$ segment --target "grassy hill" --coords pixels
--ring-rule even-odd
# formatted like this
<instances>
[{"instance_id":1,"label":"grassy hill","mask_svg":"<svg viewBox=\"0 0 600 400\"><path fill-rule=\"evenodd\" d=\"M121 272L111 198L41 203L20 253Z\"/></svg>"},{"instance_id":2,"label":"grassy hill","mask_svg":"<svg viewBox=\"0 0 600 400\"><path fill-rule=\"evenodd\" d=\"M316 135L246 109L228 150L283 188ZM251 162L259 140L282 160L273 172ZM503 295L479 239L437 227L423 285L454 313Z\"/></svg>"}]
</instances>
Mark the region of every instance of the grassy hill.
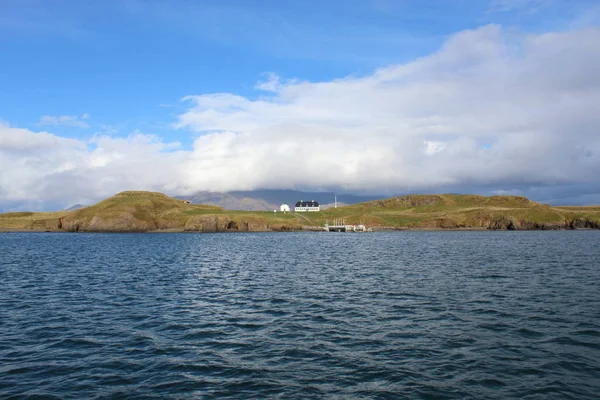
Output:
<instances>
[{"instance_id":1,"label":"grassy hill","mask_svg":"<svg viewBox=\"0 0 600 400\"><path fill-rule=\"evenodd\" d=\"M255 211L237 211L225 210L217 206L192 204L154 192L127 191L123 192L89 207L74 210L49 213L33 213L27 212L0 214L0 230L131 232L162 231L187 231L210 232L233 231L277 231L315 229L337 218L343 218L349 224L365 224L376 229L562 229L600 228L600 207L593 206L579 207L553 207L541 204L516 196L436 195L411 195L366 202L313 213L296 213L289 214Z\"/></svg>"},{"instance_id":2,"label":"grassy hill","mask_svg":"<svg viewBox=\"0 0 600 400\"><path fill-rule=\"evenodd\" d=\"M126 191L91 206L71 211L44 213L16 213L0 214L0 229L11 230L67 231L126 232L169 231L195 231L214 232L232 230L261 231L302 229L301 224L297 223L297 219L288 214L275 216L273 212L257 213L238 211L225 211L218 206L189 204L185 201L154 192Z\"/></svg>"},{"instance_id":3,"label":"grassy hill","mask_svg":"<svg viewBox=\"0 0 600 400\"><path fill-rule=\"evenodd\" d=\"M411 195L367 202L337 208L318 213L303 213L309 225L321 225L336 218L344 218L347 224L365 224L370 227L382 229L565 229L600 228L600 207L552 207L531 201L524 197L514 196L486 196L442 194L444 195Z\"/></svg>"}]
</instances>

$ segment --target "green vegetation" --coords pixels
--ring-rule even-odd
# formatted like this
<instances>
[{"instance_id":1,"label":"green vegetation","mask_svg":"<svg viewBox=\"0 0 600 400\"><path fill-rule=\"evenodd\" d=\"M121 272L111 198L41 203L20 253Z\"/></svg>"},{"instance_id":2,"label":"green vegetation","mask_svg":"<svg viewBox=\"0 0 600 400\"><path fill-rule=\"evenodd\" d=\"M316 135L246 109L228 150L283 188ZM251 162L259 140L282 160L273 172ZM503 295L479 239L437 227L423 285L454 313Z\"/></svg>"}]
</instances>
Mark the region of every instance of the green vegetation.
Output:
<instances>
[{"instance_id":1,"label":"green vegetation","mask_svg":"<svg viewBox=\"0 0 600 400\"><path fill-rule=\"evenodd\" d=\"M347 224L363 224L376 229L563 229L600 228L600 206L572 207L549 207L518 196L485 196L448 194L436 195L411 195L368 202L317 212L284 214L279 212L232 211L209 205L195 205L154 192L129 191L120 193L92 206L70 211L43 213L23 212L0 214L0 230L71 231L103 231L107 232L132 231L189 231L210 232L233 231L277 231L315 229L335 219L343 218Z\"/></svg>"},{"instance_id":2,"label":"green vegetation","mask_svg":"<svg viewBox=\"0 0 600 400\"><path fill-rule=\"evenodd\" d=\"M519 196L488 196L443 194L441 195L410 195L368 202L332 209L318 213L308 213L302 214L314 225L321 225L336 218L344 218L347 224L357 224L362 223L370 227L394 229L555 229L600 228L600 207L552 207L534 202Z\"/></svg>"},{"instance_id":3,"label":"green vegetation","mask_svg":"<svg viewBox=\"0 0 600 400\"><path fill-rule=\"evenodd\" d=\"M238 230L243 231L298 230L303 229L297 218L289 214L285 215L266 212L226 211L218 207L209 205L195 205L154 192L126 191L91 206L72 211L45 213L16 213L0 214L0 230L70 231L129 232L164 231L190 231L213 232Z\"/></svg>"}]
</instances>

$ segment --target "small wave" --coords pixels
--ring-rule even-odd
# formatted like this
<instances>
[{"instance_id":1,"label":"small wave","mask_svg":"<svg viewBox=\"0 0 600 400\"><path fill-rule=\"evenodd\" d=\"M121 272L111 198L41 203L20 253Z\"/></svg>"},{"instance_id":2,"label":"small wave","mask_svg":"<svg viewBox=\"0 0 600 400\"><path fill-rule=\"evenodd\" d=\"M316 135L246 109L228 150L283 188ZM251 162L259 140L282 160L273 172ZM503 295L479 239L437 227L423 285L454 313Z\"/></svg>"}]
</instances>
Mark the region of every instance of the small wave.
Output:
<instances>
[{"instance_id":1,"label":"small wave","mask_svg":"<svg viewBox=\"0 0 600 400\"><path fill-rule=\"evenodd\" d=\"M545 398L597 399L600 350L600 327L596 318L600 294L597 290L598 233L567 234L527 233L512 235L445 232L433 234L380 234L365 237L313 234L255 234L251 243L225 235L151 235L27 236L17 248L0 250L2 285L0 296L0 398L276 398L426 398L430 399ZM486 268L478 268L479 260L485 260Z\"/></svg>"},{"instance_id":2,"label":"small wave","mask_svg":"<svg viewBox=\"0 0 600 400\"><path fill-rule=\"evenodd\" d=\"M547 336L542 332L525 328L521 328L517 330L518 335L528 338L539 338Z\"/></svg>"},{"instance_id":3,"label":"small wave","mask_svg":"<svg viewBox=\"0 0 600 400\"><path fill-rule=\"evenodd\" d=\"M225 337L230 334L224 332L220 330L210 329L205 330L198 330L191 332L187 333L181 337L181 340L186 341L193 341L203 339L212 339Z\"/></svg>"},{"instance_id":4,"label":"small wave","mask_svg":"<svg viewBox=\"0 0 600 400\"><path fill-rule=\"evenodd\" d=\"M48 346L48 348L97 348L102 347L106 344L98 340L85 338L66 338L68 339L63 339Z\"/></svg>"},{"instance_id":5,"label":"small wave","mask_svg":"<svg viewBox=\"0 0 600 400\"><path fill-rule=\"evenodd\" d=\"M600 331L594 330L578 330L580 331L575 331L571 333L574 335L583 336L600 337Z\"/></svg>"},{"instance_id":6,"label":"small wave","mask_svg":"<svg viewBox=\"0 0 600 400\"><path fill-rule=\"evenodd\" d=\"M496 379L492 379L488 378L489 379L484 379L480 381L479 380L479 384L486 387L490 387L495 388L507 386L506 385L505 383L501 381Z\"/></svg>"},{"instance_id":7,"label":"small wave","mask_svg":"<svg viewBox=\"0 0 600 400\"><path fill-rule=\"evenodd\" d=\"M570 337L566 336L561 336L559 337L552 338L545 341L542 343L553 343L562 345L566 345L575 346L599 350L600 348L600 344L593 342L587 342L579 340L576 340Z\"/></svg>"}]
</instances>

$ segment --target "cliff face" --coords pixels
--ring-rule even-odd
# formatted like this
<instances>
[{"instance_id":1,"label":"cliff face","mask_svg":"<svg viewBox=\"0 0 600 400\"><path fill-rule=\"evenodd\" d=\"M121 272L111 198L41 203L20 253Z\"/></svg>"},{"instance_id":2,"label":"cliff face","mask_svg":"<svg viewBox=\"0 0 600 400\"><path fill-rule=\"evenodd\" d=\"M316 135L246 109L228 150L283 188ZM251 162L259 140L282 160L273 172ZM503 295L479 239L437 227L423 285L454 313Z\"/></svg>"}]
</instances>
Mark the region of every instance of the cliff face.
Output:
<instances>
[{"instance_id":1,"label":"cliff face","mask_svg":"<svg viewBox=\"0 0 600 400\"><path fill-rule=\"evenodd\" d=\"M270 224L241 219L232 219L226 216L210 215L193 216L182 222L157 219L148 221L135 218L132 214L124 213L110 219L94 216L91 220L81 219L62 218L57 220L55 225L49 223L38 228L53 230L60 230L70 232L136 232L163 231L179 231L212 233L217 232L258 232L300 230L302 227L292 224L288 225L282 224Z\"/></svg>"},{"instance_id":2,"label":"cliff face","mask_svg":"<svg viewBox=\"0 0 600 400\"><path fill-rule=\"evenodd\" d=\"M195 232L229 232L233 231L244 232L257 232L280 231L287 231L300 230L303 228L296 224L269 223L244 219L232 219L226 216L205 215L201 216L193 217L187 220L184 226L184 231Z\"/></svg>"},{"instance_id":3,"label":"cliff face","mask_svg":"<svg viewBox=\"0 0 600 400\"><path fill-rule=\"evenodd\" d=\"M472 228L494 230L565 230L588 229L600 229L600 221L584 218L564 219L563 221L549 222L543 222L525 219L518 219L510 215L502 215L494 217L484 217L466 222L459 221L451 218L442 218L424 221L413 226L414 228L437 229L465 229Z\"/></svg>"},{"instance_id":4,"label":"cliff face","mask_svg":"<svg viewBox=\"0 0 600 400\"><path fill-rule=\"evenodd\" d=\"M507 217L490 221L487 229L498 230L564 230L587 229L600 229L600 222L584 218L567 219L563 222L539 222L523 220L515 220L514 218Z\"/></svg>"},{"instance_id":5,"label":"cliff face","mask_svg":"<svg viewBox=\"0 0 600 400\"><path fill-rule=\"evenodd\" d=\"M158 229L159 224L155 220L150 221L142 220L136 218L130 213L121 213L116 216L112 216L109 218L96 215L91 218L84 218L80 219L69 216L59 220L59 228L64 231L73 232L85 231L108 232L143 232Z\"/></svg>"}]
</instances>

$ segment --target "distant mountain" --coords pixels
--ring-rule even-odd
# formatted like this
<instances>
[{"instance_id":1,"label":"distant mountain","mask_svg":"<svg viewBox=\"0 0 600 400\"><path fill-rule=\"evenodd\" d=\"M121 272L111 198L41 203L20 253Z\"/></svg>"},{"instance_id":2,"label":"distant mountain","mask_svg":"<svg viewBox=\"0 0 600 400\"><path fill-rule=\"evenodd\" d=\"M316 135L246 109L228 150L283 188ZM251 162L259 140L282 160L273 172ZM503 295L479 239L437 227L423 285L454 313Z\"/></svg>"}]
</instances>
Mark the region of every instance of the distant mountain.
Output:
<instances>
[{"instance_id":1,"label":"distant mountain","mask_svg":"<svg viewBox=\"0 0 600 400\"><path fill-rule=\"evenodd\" d=\"M297 201L303 200L308 201L315 200L325 207L333 206L335 197L334 192L305 192L293 190L255 190L249 191L214 192L202 191L190 196L180 196L177 198L188 200L195 204L205 204L218 206L224 209L231 210L262 211L268 211L278 209L281 204L286 203L292 208ZM338 206L354 204L379 199L385 196L380 195L368 196L359 196L355 195L339 194L337 196Z\"/></svg>"},{"instance_id":2,"label":"distant mountain","mask_svg":"<svg viewBox=\"0 0 600 400\"><path fill-rule=\"evenodd\" d=\"M330 203L328 204L320 204L320 208L321 210L325 210L330 209L335 207L336 205L335 203ZM341 202L338 201L337 203L337 207L341 207L349 205L349 204Z\"/></svg>"},{"instance_id":3,"label":"distant mountain","mask_svg":"<svg viewBox=\"0 0 600 400\"><path fill-rule=\"evenodd\" d=\"M78 204L74 205L63 210L66 211L71 211L80 209L86 207L85 205Z\"/></svg>"},{"instance_id":4,"label":"distant mountain","mask_svg":"<svg viewBox=\"0 0 600 400\"><path fill-rule=\"evenodd\" d=\"M262 211L278 209L279 205L274 204L257 197L251 197L240 194L217 192L212 192L202 191L190 196L178 196L177 198L188 200L193 204L204 204L217 206L229 210Z\"/></svg>"}]
</instances>

